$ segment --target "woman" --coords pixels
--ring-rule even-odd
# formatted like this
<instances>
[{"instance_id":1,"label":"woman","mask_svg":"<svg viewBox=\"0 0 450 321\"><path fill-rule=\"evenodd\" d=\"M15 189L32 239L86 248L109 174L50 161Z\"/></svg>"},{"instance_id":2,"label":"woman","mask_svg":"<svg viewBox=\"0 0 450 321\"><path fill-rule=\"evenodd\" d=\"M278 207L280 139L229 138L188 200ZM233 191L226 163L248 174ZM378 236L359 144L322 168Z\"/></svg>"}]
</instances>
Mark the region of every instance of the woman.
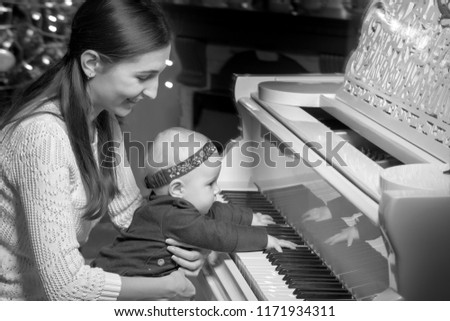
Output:
<instances>
[{"instance_id":1,"label":"woman","mask_svg":"<svg viewBox=\"0 0 450 321\"><path fill-rule=\"evenodd\" d=\"M176 297L191 297L196 291L183 273L177 272L163 278L126 278L86 265L78 248L86 241L91 230L104 214L109 214L114 225L122 230L130 224L134 210L142 204L143 200L127 162L121 133L117 118L126 116L137 102L145 97L156 98L158 79L170 54L170 33L161 9L152 0L87 0L79 9L73 19L71 37L65 57L25 89L0 121L1 158L0 195L0 258L0 299L15 300L123 300L168 299ZM202 253L171 246L175 261L182 266L188 275L197 273L204 261Z\"/></svg>"}]
</instances>

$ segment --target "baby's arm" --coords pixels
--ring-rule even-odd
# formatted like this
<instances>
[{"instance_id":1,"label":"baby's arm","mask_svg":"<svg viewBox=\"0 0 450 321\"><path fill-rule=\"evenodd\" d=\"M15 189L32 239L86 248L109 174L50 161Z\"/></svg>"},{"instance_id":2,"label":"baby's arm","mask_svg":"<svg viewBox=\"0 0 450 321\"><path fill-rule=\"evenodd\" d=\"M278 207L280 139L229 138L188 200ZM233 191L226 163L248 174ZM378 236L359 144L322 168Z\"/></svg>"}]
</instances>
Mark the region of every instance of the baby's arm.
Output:
<instances>
[{"instance_id":1,"label":"baby's arm","mask_svg":"<svg viewBox=\"0 0 450 321\"><path fill-rule=\"evenodd\" d=\"M231 204L227 203L215 202L207 215L217 220L221 220L243 225L262 226L266 226L270 224L276 224L271 216L260 213L255 213L249 208L238 206Z\"/></svg>"},{"instance_id":2,"label":"baby's arm","mask_svg":"<svg viewBox=\"0 0 450 321\"><path fill-rule=\"evenodd\" d=\"M265 229L261 227L253 227L234 223L222 220L214 219L199 213L194 209L185 209L181 213L177 211L165 214L163 225L163 233L166 238L171 238L198 247L221 252L253 251L265 249L267 243L267 233Z\"/></svg>"},{"instance_id":3,"label":"baby's arm","mask_svg":"<svg viewBox=\"0 0 450 321\"><path fill-rule=\"evenodd\" d=\"M250 226L252 224L253 216L253 211L249 208L235 205L230 203L214 202L212 206L207 215L208 216L216 220L230 222L235 224L244 225Z\"/></svg>"}]
</instances>

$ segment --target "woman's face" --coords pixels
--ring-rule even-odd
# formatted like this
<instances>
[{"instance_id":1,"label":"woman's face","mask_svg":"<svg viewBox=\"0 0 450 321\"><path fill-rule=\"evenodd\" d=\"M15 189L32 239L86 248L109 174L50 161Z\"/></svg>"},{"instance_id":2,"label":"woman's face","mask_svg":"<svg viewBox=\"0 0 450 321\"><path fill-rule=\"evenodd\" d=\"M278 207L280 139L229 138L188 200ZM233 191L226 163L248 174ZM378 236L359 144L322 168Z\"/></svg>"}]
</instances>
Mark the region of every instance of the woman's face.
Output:
<instances>
[{"instance_id":1,"label":"woman's face","mask_svg":"<svg viewBox=\"0 0 450 321\"><path fill-rule=\"evenodd\" d=\"M169 59L171 47L170 45L166 47L137 57L133 59L110 65L97 71L95 77L90 80L88 86L90 94L94 107L95 116L105 109L116 115L123 117L129 114L135 104L146 97L153 99L157 96L159 76L166 66L166 61Z\"/></svg>"}]
</instances>

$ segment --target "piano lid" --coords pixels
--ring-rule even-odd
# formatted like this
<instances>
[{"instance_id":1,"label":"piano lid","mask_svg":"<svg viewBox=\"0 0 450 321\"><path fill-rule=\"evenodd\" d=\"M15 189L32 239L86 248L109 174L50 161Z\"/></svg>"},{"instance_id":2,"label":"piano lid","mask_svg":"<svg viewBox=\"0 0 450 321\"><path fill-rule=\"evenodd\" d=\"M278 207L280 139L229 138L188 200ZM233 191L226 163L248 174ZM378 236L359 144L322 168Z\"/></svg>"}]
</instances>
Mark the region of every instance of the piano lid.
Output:
<instances>
[{"instance_id":1,"label":"piano lid","mask_svg":"<svg viewBox=\"0 0 450 321\"><path fill-rule=\"evenodd\" d=\"M446 163L450 162L450 18L449 1L432 0L424 1L399 1L386 0L372 2L365 16L357 49L353 52L346 66L344 85L336 93L336 98L428 152Z\"/></svg>"},{"instance_id":2,"label":"piano lid","mask_svg":"<svg viewBox=\"0 0 450 321\"><path fill-rule=\"evenodd\" d=\"M450 12L448 0L408 1L383 0L372 2L367 11L362 27L358 46L348 60L343 81L339 83L334 81L318 84L314 79L301 82L282 79L262 82L258 85L258 98L267 102L289 105L297 105L299 101L311 103L307 106L334 107L327 110L337 118L336 110L340 109L347 114L357 114L370 119L385 130L418 147L421 152L446 163L450 163ZM425 155L424 160L430 159Z\"/></svg>"}]
</instances>

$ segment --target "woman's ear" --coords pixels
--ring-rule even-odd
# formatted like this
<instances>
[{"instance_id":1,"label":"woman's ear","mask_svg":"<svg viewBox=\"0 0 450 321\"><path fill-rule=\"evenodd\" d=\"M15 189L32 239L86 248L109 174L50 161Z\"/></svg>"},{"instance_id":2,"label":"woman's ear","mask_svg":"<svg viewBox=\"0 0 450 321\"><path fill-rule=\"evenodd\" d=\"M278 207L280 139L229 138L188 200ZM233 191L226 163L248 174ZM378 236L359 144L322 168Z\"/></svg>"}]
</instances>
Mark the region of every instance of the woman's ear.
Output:
<instances>
[{"instance_id":1,"label":"woman's ear","mask_svg":"<svg viewBox=\"0 0 450 321\"><path fill-rule=\"evenodd\" d=\"M169 183L169 194L173 197L182 198L184 195L184 183L183 181L179 179L175 179Z\"/></svg>"},{"instance_id":2,"label":"woman's ear","mask_svg":"<svg viewBox=\"0 0 450 321\"><path fill-rule=\"evenodd\" d=\"M80 57L81 67L84 73L88 79L94 78L101 67L101 63L99 54L96 51L92 50L85 50Z\"/></svg>"}]
</instances>

